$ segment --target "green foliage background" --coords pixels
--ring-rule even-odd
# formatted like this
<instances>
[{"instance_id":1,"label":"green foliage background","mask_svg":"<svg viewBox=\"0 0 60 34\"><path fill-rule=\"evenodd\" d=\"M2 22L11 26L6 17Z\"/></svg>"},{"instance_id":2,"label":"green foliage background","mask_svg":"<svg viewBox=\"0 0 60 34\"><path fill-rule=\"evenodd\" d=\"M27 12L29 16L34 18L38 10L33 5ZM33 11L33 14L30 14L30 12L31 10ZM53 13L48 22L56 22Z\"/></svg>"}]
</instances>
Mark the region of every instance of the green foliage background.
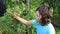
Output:
<instances>
[{"instance_id":1,"label":"green foliage background","mask_svg":"<svg viewBox=\"0 0 60 34\"><path fill-rule=\"evenodd\" d=\"M38 6L40 6L45 3L49 4L50 8L51 6L51 11L53 12L52 23L54 23L56 25L60 25L59 21L60 23L60 17L59 19L60 15L60 9L59 11L60 7L59 1L60 1L60 0L34 0L30 0L30 11L28 11L28 9L27 0L5 0L4 2L7 6L7 12L10 12L8 13L6 13L5 16L1 17L0 18L0 34L27 34L28 30L27 32L28 29L26 28L29 28L29 33L32 34L36 34L35 26L31 26L27 27L27 26L21 23L17 20L10 16L10 13L13 15L14 14L16 14L21 17L27 20L33 20L35 17L35 12L37 11L35 11ZM60 31L57 27L56 30L56 34L60 34Z\"/></svg>"}]
</instances>

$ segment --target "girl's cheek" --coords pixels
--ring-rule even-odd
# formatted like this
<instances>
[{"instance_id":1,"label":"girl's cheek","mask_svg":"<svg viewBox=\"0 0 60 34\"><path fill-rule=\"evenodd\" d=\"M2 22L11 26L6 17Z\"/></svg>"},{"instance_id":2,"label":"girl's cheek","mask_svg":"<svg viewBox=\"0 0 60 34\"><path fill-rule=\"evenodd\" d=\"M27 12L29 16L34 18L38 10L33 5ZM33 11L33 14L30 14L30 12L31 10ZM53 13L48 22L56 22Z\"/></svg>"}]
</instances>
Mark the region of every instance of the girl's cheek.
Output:
<instances>
[{"instance_id":1,"label":"girl's cheek","mask_svg":"<svg viewBox=\"0 0 60 34\"><path fill-rule=\"evenodd\" d=\"M36 17L36 20L39 21L39 17Z\"/></svg>"}]
</instances>

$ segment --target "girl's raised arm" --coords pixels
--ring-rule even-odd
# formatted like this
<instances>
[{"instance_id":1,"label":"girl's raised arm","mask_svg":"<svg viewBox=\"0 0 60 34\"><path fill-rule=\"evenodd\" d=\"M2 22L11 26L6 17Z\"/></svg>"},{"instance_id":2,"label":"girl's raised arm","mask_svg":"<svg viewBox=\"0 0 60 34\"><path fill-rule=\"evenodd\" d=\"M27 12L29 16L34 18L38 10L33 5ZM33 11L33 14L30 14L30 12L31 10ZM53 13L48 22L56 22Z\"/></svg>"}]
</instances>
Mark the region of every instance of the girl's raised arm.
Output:
<instances>
[{"instance_id":1,"label":"girl's raised arm","mask_svg":"<svg viewBox=\"0 0 60 34\"><path fill-rule=\"evenodd\" d=\"M28 25L32 25L32 21L28 21L14 14L13 17L18 20L22 23Z\"/></svg>"}]
</instances>

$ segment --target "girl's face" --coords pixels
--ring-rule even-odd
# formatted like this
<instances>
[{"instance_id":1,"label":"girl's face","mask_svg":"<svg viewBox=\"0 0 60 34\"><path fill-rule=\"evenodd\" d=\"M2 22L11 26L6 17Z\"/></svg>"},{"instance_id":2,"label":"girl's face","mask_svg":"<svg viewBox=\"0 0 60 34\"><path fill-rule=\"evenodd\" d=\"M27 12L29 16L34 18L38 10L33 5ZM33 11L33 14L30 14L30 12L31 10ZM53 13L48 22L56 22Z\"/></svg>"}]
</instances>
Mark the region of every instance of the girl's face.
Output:
<instances>
[{"instance_id":1,"label":"girl's face","mask_svg":"<svg viewBox=\"0 0 60 34\"><path fill-rule=\"evenodd\" d=\"M40 22L42 17L37 10L36 15L36 19L39 23Z\"/></svg>"}]
</instances>

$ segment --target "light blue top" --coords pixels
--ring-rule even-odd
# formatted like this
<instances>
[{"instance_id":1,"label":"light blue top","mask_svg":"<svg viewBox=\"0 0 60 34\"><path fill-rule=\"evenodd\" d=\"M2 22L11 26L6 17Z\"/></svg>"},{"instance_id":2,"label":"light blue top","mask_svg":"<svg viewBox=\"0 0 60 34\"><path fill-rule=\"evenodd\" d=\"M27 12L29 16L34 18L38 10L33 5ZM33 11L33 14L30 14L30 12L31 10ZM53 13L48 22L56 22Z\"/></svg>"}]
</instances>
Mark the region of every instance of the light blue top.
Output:
<instances>
[{"instance_id":1,"label":"light blue top","mask_svg":"<svg viewBox=\"0 0 60 34\"><path fill-rule=\"evenodd\" d=\"M55 30L52 24L51 23L47 24L49 25L43 26L38 22L36 20L32 20L32 24L36 26L36 30L37 34L55 34Z\"/></svg>"}]
</instances>

